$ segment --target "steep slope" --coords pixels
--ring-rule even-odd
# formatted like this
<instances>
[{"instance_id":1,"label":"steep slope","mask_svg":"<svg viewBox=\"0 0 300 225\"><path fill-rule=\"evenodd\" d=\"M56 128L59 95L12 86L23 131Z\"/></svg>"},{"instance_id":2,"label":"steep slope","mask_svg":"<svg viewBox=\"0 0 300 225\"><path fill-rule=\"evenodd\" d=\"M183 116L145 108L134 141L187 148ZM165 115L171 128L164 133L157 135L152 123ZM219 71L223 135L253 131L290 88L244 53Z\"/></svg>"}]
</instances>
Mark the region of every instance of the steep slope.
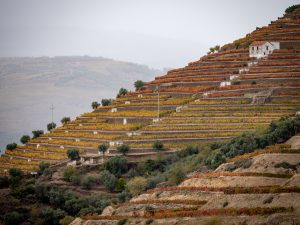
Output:
<instances>
[{"instance_id":1,"label":"steep slope","mask_svg":"<svg viewBox=\"0 0 300 225\"><path fill-rule=\"evenodd\" d=\"M106 208L103 212L101 216L93 215L84 216L83 220L78 219L71 224L76 225L83 224L87 225L92 224L115 224L122 219L127 218L127 224L187 224L191 225L196 224L298 224L300 221L300 207L299 203L300 197L300 180L298 175L300 158L300 149L291 149L289 145L285 144L270 146L264 150L259 150L232 159L228 162L222 165L213 172L201 173L196 172L192 174L184 181L180 185L173 187L165 187L153 189L143 194L133 198L126 204ZM299 139L299 136L293 138Z\"/></svg>"},{"instance_id":2,"label":"steep slope","mask_svg":"<svg viewBox=\"0 0 300 225\"><path fill-rule=\"evenodd\" d=\"M73 121L33 140L26 145L7 152L1 159L3 163L0 167L1 173L6 173L8 168L17 167L29 172L36 171L39 161L49 161L55 163L66 159L66 148L78 148L82 154L89 153L98 154L97 146L102 143L110 143L110 150L104 157L111 157L119 154L116 150L117 146L123 143L127 144L132 148L127 155L129 160L136 161L155 156L158 152L153 149L152 145L155 140L161 140L166 147L165 154L173 152L188 144L217 140L230 139L246 131L265 128L270 122L283 116L294 115L299 111L300 95L300 54L299 50L300 36L300 11L296 9L293 13L289 13L268 25L251 33L244 38L222 47L220 52L204 56L197 61L190 63L185 67L169 71L165 76L156 77L154 81L147 82L140 91L129 93L125 96L115 99L112 105L99 108L92 112L83 114ZM249 53L249 46L252 42L261 40L278 41L282 47L263 59L250 58Z\"/></svg>"}]
</instances>

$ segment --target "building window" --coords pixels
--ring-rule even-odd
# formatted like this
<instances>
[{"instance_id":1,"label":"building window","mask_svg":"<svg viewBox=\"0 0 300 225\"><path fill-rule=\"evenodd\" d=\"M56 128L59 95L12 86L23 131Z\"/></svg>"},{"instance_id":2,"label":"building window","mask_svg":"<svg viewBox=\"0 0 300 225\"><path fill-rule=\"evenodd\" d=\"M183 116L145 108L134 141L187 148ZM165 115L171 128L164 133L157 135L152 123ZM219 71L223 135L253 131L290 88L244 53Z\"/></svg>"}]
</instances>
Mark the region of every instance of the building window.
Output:
<instances>
[{"instance_id":1,"label":"building window","mask_svg":"<svg viewBox=\"0 0 300 225\"><path fill-rule=\"evenodd\" d=\"M266 50L269 50L269 46L266 46Z\"/></svg>"},{"instance_id":2,"label":"building window","mask_svg":"<svg viewBox=\"0 0 300 225\"><path fill-rule=\"evenodd\" d=\"M257 50L259 50L259 47L257 45Z\"/></svg>"},{"instance_id":3,"label":"building window","mask_svg":"<svg viewBox=\"0 0 300 225\"><path fill-rule=\"evenodd\" d=\"M253 52L254 51L254 47L252 47Z\"/></svg>"}]
</instances>

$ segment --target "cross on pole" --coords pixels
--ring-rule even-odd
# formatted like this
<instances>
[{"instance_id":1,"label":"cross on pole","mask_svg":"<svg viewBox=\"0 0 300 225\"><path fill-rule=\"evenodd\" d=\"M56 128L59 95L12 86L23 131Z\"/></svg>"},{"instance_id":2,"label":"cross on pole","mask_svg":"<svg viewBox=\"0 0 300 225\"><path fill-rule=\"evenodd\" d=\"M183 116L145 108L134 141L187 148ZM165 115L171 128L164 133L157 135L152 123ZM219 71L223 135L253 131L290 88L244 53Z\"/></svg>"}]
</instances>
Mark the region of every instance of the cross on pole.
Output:
<instances>
[{"instance_id":1,"label":"cross on pole","mask_svg":"<svg viewBox=\"0 0 300 225\"><path fill-rule=\"evenodd\" d=\"M54 116L54 109L55 109L53 105L53 103L50 108L50 109L52 112L52 126L54 122L54 118L53 120L54 117L53 114Z\"/></svg>"}]
</instances>

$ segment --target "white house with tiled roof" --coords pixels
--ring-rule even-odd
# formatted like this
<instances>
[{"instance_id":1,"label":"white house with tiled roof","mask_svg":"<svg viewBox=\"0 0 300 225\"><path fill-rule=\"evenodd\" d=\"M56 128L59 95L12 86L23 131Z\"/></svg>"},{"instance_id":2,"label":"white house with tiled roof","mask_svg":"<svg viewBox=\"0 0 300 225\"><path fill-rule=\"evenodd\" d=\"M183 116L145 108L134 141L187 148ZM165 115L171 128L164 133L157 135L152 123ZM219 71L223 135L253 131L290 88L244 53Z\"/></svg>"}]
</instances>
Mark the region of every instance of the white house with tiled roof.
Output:
<instances>
[{"instance_id":1,"label":"white house with tiled roof","mask_svg":"<svg viewBox=\"0 0 300 225\"><path fill-rule=\"evenodd\" d=\"M254 41L249 47L249 53L250 57L261 58L266 57L270 54L276 49L280 49L280 42L259 41L258 41Z\"/></svg>"}]
</instances>

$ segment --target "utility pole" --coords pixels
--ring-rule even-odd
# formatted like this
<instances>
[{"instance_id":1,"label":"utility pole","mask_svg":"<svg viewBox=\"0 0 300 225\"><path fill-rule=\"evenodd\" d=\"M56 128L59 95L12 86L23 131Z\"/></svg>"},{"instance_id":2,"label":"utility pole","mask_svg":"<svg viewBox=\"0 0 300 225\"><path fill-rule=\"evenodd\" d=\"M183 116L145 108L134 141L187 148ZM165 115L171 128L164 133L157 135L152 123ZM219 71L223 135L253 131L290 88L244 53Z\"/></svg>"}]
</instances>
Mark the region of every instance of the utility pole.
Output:
<instances>
[{"instance_id":1,"label":"utility pole","mask_svg":"<svg viewBox=\"0 0 300 225\"><path fill-rule=\"evenodd\" d=\"M54 123L54 109L55 109L53 105L53 103L50 108L50 109L52 112L52 127Z\"/></svg>"}]
</instances>

